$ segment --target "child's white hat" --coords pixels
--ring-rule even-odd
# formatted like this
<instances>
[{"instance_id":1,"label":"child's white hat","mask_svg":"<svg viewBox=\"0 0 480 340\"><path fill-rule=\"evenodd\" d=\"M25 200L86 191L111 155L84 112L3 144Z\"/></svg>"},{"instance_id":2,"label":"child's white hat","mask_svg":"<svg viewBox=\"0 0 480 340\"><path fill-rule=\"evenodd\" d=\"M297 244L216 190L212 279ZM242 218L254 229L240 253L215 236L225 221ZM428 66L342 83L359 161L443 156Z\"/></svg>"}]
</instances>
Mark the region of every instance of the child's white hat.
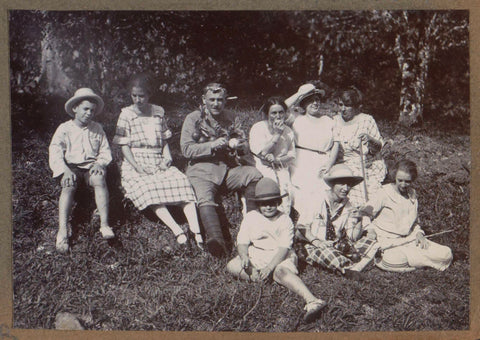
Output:
<instances>
[{"instance_id":1,"label":"child's white hat","mask_svg":"<svg viewBox=\"0 0 480 340\"><path fill-rule=\"evenodd\" d=\"M68 114L73 117L75 114L72 109L77 103L87 99L93 100L97 106L96 113L100 113L103 109L104 103L101 97L94 93L92 89L88 88L80 88L75 92L74 96L69 99L65 104L65 109Z\"/></svg>"}]
</instances>

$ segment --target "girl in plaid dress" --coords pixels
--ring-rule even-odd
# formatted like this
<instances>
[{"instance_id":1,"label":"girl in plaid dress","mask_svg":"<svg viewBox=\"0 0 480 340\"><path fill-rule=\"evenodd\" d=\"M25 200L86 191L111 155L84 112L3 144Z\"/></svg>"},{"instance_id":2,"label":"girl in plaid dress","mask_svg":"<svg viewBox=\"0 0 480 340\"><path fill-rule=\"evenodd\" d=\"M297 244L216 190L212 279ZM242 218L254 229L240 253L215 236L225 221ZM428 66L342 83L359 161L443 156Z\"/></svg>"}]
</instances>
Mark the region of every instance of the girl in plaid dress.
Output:
<instances>
[{"instance_id":1,"label":"girl in plaid dress","mask_svg":"<svg viewBox=\"0 0 480 340\"><path fill-rule=\"evenodd\" d=\"M365 181L367 192L365 194L365 186L363 183L351 189L349 196L350 202L355 206L362 206L366 203L367 197L373 197L376 192L381 188L381 184L385 178L386 174L386 168L385 163L380 154L381 149L384 143L379 131L376 123L373 117L367 114L360 112L360 105L362 98L361 93L355 88L347 90L340 93L339 103L341 110L341 115L335 116L337 137L340 142L341 149L343 152L343 161L352 171L355 176L363 176L362 169L362 156L363 158L365 173Z\"/></svg>"},{"instance_id":2,"label":"girl in plaid dress","mask_svg":"<svg viewBox=\"0 0 480 340\"><path fill-rule=\"evenodd\" d=\"M129 198L137 208L141 210L150 207L155 213L174 233L179 244L186 244L187 238L184 232L171 215L165 205L181 205L187 218L191 230L195 235L195 240L200 248L203 244L196 211L194 192L186 176L175 167L171 166L172 159L167 141L171 137L171 133L166 124L165 113L162 107L149 103L150 89L149 78L143 74L134 76L130 82L129 87L133 105L123 108L118 119L116 133L113 142L121 146L122 153L124 158L121 167L121 181L125 192L125 197Z\"/></svg>"},{"instance_id":3,"label":"girl in plaid dress","mask_svg":"<svg viewBox=\"0 0 480 340\"><path fill-rule=\"evenodd\" d=\"M349 275L354 278L358 276L357 272L361 271L373 259L378 247L375 240L375 233L370 231L363 238L363 229L360 211L352 206L347 196L350 190L363 181L362 177L353 175L350 169L343 164L337 164L332 167L328 174L324 175L324 180L330 188L324 192L323 198L312 203L308 213L301 215L296 228L302 233L303 239L307 242L304 246L307 254L306 261L311 264L317 264L323 267ZM351 250L347 251L346 246Z\"/></svg>"}]
</instances>

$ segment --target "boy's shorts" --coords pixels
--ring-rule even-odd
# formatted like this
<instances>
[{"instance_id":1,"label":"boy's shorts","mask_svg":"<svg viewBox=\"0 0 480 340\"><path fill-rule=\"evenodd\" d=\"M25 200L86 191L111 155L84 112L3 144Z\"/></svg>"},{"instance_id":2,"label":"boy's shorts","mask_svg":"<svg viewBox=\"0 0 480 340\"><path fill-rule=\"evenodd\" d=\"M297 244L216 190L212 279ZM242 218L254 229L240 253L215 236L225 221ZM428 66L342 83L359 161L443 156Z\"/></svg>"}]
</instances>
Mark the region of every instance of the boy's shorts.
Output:
<instances>
[{"instance_id":1,"label":"boy's shorts","mask_svg":"<svg viewBox=\"0 0 480 340\"><path fill-rule=\"evenodd\" d=\"M67 164L67 165L72 172L76 175L77 179L77 185L80 185L91 186L90 177L91 179L90 170L90 169L79 168L79 167L73 164ZM60 185L61 185L61 181L63 177L63 173L59 178L58 176Z\"/></svg>"},{"instance_id":2,"label":"boy's shorts","mask_svg":"<svg viewBox=\"0 0 480 340\"><path fill-rule=\"evenodd\" d=\"M277 252L277 250L266 251L253 246L249 246L248 251L249 258L253 266L258 269L262 269L263 268L270 263L274 256ZM277 267L282 267L287 268L294 273L298 274L297 266L298 262L298 259L295 253L292 249L289 249L286 258L282 262L277 265Z\"/></svg>"}]
</instances>

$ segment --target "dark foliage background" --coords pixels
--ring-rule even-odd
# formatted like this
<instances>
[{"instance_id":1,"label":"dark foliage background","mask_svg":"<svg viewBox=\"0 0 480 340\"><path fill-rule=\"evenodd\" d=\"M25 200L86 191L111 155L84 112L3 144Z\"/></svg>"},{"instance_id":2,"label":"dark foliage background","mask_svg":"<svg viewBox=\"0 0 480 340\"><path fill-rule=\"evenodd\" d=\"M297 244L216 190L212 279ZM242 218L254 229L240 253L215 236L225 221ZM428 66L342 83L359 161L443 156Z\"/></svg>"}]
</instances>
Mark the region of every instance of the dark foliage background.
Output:
<instances>
[{"instance_id":1,"label":"dark foliage background","mask_svg":"<svg viewBox=\"0 0 480 340\"><path fill-rule=\"evenodd\" d=\"M468 11L287 11L185 12L179 11L145 12L104 11L100 12L10 11L11 79L13 103L36 100L48 96L60 96L63 100L81 86L91 86L105 98L108 113L104 118L107 123L114 117L127 98L124 85L133 72L150 71L158 81L156 99L164 104L181 101L185 106L197 104L201 87L210 81L221 81L242 101L257 106L265 96L276 94L287 96L295 92L299 85L310 80L321 80L335 91L353 85L364 92L364 108L378 118L403 121L406 125L420 124L425 120L449 124L455 121L455 125L467 132L469 124L469 105ZM408 103L418 104L418 114ZM319 76L320 57L324 62Z\"/></svg>"}]
</instances>

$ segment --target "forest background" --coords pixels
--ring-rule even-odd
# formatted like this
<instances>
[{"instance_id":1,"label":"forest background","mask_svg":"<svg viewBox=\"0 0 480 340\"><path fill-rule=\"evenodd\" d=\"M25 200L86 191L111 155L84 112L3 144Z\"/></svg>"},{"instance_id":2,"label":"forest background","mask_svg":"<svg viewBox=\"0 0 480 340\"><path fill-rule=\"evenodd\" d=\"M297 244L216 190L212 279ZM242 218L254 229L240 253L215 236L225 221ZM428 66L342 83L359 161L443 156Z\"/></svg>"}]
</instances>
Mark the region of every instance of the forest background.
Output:
<instances>
[{"instance_id":1,"label":"forest background","mask_svg":"<svg viewBox=\"0 0 480 340\"><path fill-rule=\"evenodd\" d=\"M13 190L14 326L24 328L53 328L58 311L74 312L87 329L291 331L439 330L460 330L469 328L469 202L470 166L469 11L374 11L156 11L9 11ZM418 163L421 175L417 183L420 199L420 217L428 234L452 228L455 232L435 239L453 249L456 261L445 274L427 270L401 275L368 270L363 283L354 282L314 268L301 267L302 278L321 296L326 296L330 307L317 323L303 326L298 316L300 301L277 285L239 283L224 273L224 263L204 255L177 253L172 235L151 216L134 210L120 190L118 173L119 151L113 148L115 160L109 168L112 221L118 237L114 243L100 242L92 216L92 200L81 199L72 222L76 230L71 254L63 258L54 251L59 189L47 166L48 143L56 127L67 118L62 105L78 87L90 86L105 99L105 112L97 118L112 141L120 108L131 103L125 85L133 72L150 71L157 81L152 101L165 107L174 136L171 143L176 165L184 171L185 162L178 149L178 138L184 116L199 105L202 86L211 81L224 82L234 99L227 105L242 116L246 130L260 118L259 109L267 95L292 95L302 83L313 81L325 88L333 111L336 91L353 85L364 93L363 111L373 115L387 144L382 154L390 166L398 157L410 157ZM236 234L241 217L234 195L222 201L232 236Z\"/></svg>"}]
</instances>

